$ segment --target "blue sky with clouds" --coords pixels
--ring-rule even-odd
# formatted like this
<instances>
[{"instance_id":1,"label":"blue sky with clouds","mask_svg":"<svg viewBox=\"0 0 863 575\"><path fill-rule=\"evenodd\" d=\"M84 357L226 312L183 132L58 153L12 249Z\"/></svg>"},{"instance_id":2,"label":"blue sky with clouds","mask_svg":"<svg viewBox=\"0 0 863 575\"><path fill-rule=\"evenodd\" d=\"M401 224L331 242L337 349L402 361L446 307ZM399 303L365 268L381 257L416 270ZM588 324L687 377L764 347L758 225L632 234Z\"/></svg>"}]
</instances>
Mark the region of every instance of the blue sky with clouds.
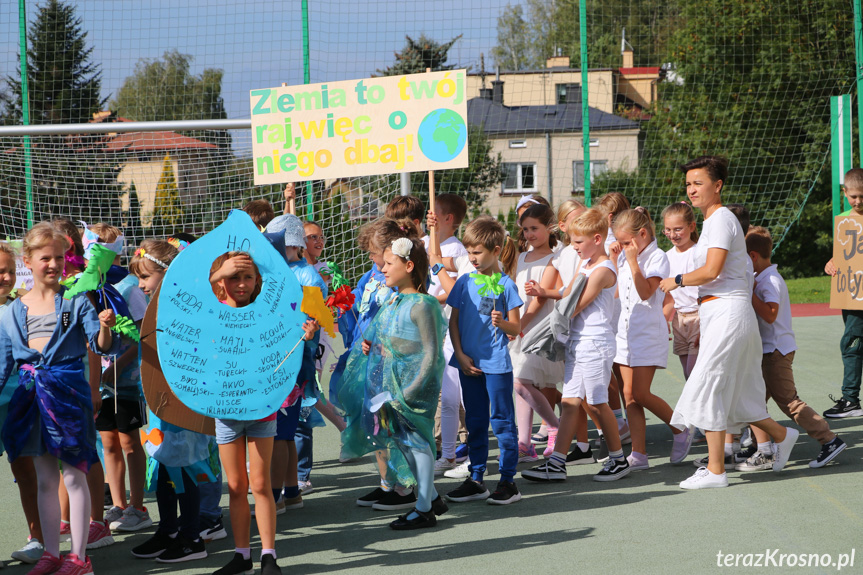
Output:
<instances>
[{"instance_id":1,"label":"blue sky with clouds","mask_svg":"<svg viewBox=\"0 0 863 575\"><path fill-rule=\"evenodd\" d=\"M249 117L248 90L303 82L301 1L213 0L190 1L168 0L79 0L74 3L93 52L92 59L103 66L103 96L114 95L140 59L159 58L166 50L175 49L194 57L193 73L199 73L206 68L224 69L223 93L229 118ZM480 52L485 52L487 68L491 69L490 49L496 42L496 18L508 2L496 0L475 0L325 1L309 0L311 82L320 82L365 77L394 62L393 53L403 47L406 34L416 38L422 33L441 42L463 33L463 37L450 52L450 63L479 67ZM0 74L9 74L17 67L18 39L17 2L6 0L0 7ZM34 21L39 2L27 0L28 21Z\"/></svg>"}]
</instances>

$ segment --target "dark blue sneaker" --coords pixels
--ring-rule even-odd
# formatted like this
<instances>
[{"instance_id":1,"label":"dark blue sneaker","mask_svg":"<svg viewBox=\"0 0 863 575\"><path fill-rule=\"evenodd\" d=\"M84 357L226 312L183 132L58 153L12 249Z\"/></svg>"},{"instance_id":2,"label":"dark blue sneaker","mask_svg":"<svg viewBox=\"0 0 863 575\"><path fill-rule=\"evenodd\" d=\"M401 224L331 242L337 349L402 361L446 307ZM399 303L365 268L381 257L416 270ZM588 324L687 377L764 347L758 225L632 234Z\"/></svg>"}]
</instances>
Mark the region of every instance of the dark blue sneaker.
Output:
<instances>
[{"instance_id":1,"label":"dark blue sneaker","mask_svg":"<svg viewBox=\"0 0 863 575\"><path fill-rule=\"evenodd\" d=\"M469 454L469 447L465 444L460 444L457 448L455 452L455 461L458 463L462 463L468 458Z\"/></svg>"}]
</instances>

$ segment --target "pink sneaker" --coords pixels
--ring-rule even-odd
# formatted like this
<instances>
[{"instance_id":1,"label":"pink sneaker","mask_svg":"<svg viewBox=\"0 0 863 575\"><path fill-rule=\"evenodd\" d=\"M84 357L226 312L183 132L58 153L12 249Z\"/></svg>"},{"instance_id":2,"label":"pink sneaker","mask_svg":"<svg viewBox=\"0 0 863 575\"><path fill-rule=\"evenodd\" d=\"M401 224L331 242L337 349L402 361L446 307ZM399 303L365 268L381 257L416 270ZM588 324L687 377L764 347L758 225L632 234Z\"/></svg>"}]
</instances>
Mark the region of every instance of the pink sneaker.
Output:
<instances>
[{"instance_id":1,"label":"pink sneaker","mask_svg":"<svg viewBox=\"0 0 863 575\"><path fill-rule=\"evenodd\" d=\"M548 432L547 445L543 452L543 456L547 458L551 455L554 451L558 429L549 427L547 428Z\"/></svg>"},{"instance_id":2,"label":"pink sneaker","mask_svg":"<svg viewBox=\"0 0 863 575\"><path fill-rule=\"evenodd\" d=\"M87 550L100 548L112 545L115 541L107 524L104 522L91 521L89 526L88 541L86 547Z\"/></svg>"},{"instance_id":3,"label":"pink sneaker","mask_svg":"<svg viewBox=\"0 0 863 575\"><path fill-rule=\"evenodd\" d=\"M27 575L49 575L58 571L63 564L63 559L54 556L47 552L45 552L33 568L29 571Z\"/></svg>"},{"instance_id":4,"label":"pink sneaker","mask_svg":"<svg viewBox=\"0 0 863 575\"><path fill-rule=\"evenodd\" d=\"M528 445L523 444L519 442L519 452L518 463L529 462L534 462L538 460L538 456L536 452L535 448L532 444Z\"/></svg>"},{"instance_id":5,"label":"pink sneaker","mask_svg":"<svg viewBox=\"0 0 863 575\"><path fill-rule=\"evenodd\" d=\"M89 557L85 557L83 561L76 555L71 553L66 555L61 567L55 572L58 575L93 575L93 569Z\"/></svg>"},{"instance_id":6,"label":"pink sneaker","mask_svg":"<svg viewBox=\"0 0 863 575\"><path fill-rule=\"evenodd\" d=\"M60 527L60 542L66 542L71 540L71 534L70 523L66 521L61 520Z\"/></svg>"}]
</instances>

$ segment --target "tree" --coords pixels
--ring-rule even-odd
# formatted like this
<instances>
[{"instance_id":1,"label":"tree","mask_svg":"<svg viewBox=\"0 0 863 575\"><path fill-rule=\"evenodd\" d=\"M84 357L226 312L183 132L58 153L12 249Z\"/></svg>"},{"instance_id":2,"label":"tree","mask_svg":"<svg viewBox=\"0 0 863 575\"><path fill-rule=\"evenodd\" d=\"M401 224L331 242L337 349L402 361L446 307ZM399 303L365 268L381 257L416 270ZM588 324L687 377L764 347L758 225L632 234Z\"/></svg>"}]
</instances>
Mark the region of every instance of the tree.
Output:
<instances>
[{"instance_id":1,"label":"tree","mask_svg":"<svg viewBox=\"0 0 863 575\"><path fill-rule=\"evenodd\" d=\"M221 93L222 69L207 68L199 76L191 73L192 56L180 53L176 50L167 50L161 59L150 60L146 59L139 60L132 76L127 77L110 106L118 115L136 121L160 121L226 119L227 115ZM210 130L193 133L194 137L218 145L225 151L231 147L231 138L226 130Z\"/></svg>"},{"instance_id":2,"label":"tree","mask_svg":"<svg viewBox=\"0 0 863 575\"><path fill-rule=\"evenodd\" d=\"M156 188L151 231L156 237L167 236L182 227L184 214L179 195L172 162L170 155L166 154L163 164L163 168Z\"/></svg>"},{"instance_id":3,"label":"tree","mask_svg":"<svg viewBox=\"0 0 863 575\"><path fill-rule=\"evenodd\" d=\"M635 66L657 66L661 64L674 20L678 12L677 2L665 0L588 0L586 5L589 49L588 64L590 68L618 68L621 64L621 37L625 28L627 42L634 48ZM527 0L526 16L521 5L507 6L498 19L498 44L491 50L497 65L504 69L515 70L530 68L544 68L547 58L558 55L570 57L572 67L581 66L579 0Z\"/></svg>"},{"instance_id":4,"label":"tree","mask_svg":"<svg viewBox=\"0 0 863 575\"><path fill-rule=\"evenodd\" d=\"M468 126L468 145L469 167L462 169L436 171L436 191L458 193L464 197L470 208L481 205L490 189L501 182L505 177L500 154L492 154L492 144L479 126ZM395 54L396 63L392 66L377 72L385 76L401 74L424 73L428 67L433 71L452 70L457 65L447 65L448 50L461 38L461 34L448 42L441 44L422 35L417 42L407 36L407 42L402 51ZM413 193L424 199L428 194L428 175L425 171L411 174L411 184Z\"/></svg>"},{"instance_id":5,"label":"tree","mask_svg":"<svg viewBox=\"0 0 863 575\"><path fill-rule=\"evenodd\" d=\"M518 4L512 7L508 4L498 18L497 25L498 43L491 51L495 64L503 70L520 70L528 67L529 57L528 23L524 20L524 11L522 5Z\"/></svg>"},{"instance_id":6,"label":"tree","mask_svg":"<svg viewBox=\"0 0 863 575\"><path fill-rule=\"evenodd\" d=\"M57 0L50 0L39 8L36 20L29 28L27 35L29 110L31 124L67 123L83 123L92 119L92 114L101 110L107 99L101 99L101 76L100 65L90 61L93 48L86 45L87 33L82 28L82 20L76 16L74 6L65 4ZM23 101L20 68L16 77L9 74L5 79L9 91L0 94L0 101L5 109L6 123L21 123L23 119Z\"/></svg>"},{"instance_id":7,"label":"tree","mask_svg":"<svg viewBox=\"0 0 863 575\"><path fill-rule=\"evenodd\" d=\"M456 65L447 65L448 51L462 36L462 34L445 43L441 44L421 34L419 39L415 40L409 36L406 36L406 44L402 51L395 53L395 64L382 70L377 70L377 74L381 76L390 76L419 73L424 73L428 68L432 71L445 71L455 69Z\"/></svg>"},{"instance_id":8,"label":"tree","mask_svg":"<svg viewBox=\"0 0 863 575\"><path fill-rule=\"evenodd\" d=\"M660 83L658 101L650 111L651 119L646 125L638 173L598 179L593 195L612 189L623 192L634 202L657 210L683 196L683 179L677 168L682 161L705 154L722 154L729 158L731 166L722 201L745 203L751 210L753 224L769 227L778 245L802 212L808 212L798 225L812 230L815 221L823 221L822 206L803 209L808 198L830 197L823 188L828 185L822 167L827 158L830 139L829 96L849 92L854 84L853 19L844 0L804 2L797 0L750 0L730 3L724 0L705 0L698 4L679 2L679 22L669 39L667 57L680 81ZM790 275L821 273L816 261L829 260L828 244L813 236L806 249L817 250L817 257L776 262L793 267Z\"/></svg>"}]
</instances>

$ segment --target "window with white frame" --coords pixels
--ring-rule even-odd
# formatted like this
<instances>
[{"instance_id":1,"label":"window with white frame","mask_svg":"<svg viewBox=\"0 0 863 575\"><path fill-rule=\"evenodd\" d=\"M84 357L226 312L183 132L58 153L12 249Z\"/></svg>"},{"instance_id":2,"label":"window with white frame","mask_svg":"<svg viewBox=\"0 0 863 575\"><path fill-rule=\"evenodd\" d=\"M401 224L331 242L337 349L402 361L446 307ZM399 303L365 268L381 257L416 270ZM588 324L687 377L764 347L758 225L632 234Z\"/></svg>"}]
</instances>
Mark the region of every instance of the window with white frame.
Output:
<instances>
[{"instance_id":1,"label":"window with white frame","mask_svg":"<svg viewBox=\"0 0 863 575\"><path fill-rule=\"evenodd\" d=\"M573 161L573 189L577 191L584 190L585 176L585 166L583 161ZM592 183L598 175L606 172L608 168L606 160L602 160L598 161L591 161L590 180Z\"/></svg>"},{"instance_id":2,"label":"window with white frame","mask_svg":"<svg viewBox=\"0 0 863 575\"><path fill-rule=\"evenodd\" d=\"M536 191L536 163L504 163L504 168L506 175L503 185L503 193L515 193L532 192Z\"/></svg>"}]
</instances>

